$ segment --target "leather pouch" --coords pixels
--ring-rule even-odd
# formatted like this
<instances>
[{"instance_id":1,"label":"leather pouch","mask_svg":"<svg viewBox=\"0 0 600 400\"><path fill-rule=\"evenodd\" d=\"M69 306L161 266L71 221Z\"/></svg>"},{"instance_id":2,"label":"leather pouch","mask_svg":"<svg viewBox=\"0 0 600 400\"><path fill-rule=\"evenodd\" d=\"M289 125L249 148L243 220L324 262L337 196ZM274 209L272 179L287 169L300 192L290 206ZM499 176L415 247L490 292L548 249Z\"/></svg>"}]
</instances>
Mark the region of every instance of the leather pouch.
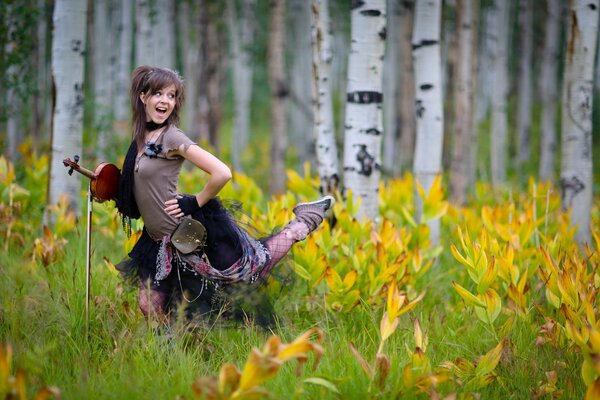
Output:
<instances>
[{"instance_id":1,"label":"leather pouch","mask_svg":"<svg viewBox=\"0 0 600 400\"><path fill-rule=\"evenodd\" d=\"M181 254L188 254L200 249L205 245L207 234L206 230L203 224L189 216L185 216L172 234L171 237L171 243Z\"/></svg>"}]
</instances>

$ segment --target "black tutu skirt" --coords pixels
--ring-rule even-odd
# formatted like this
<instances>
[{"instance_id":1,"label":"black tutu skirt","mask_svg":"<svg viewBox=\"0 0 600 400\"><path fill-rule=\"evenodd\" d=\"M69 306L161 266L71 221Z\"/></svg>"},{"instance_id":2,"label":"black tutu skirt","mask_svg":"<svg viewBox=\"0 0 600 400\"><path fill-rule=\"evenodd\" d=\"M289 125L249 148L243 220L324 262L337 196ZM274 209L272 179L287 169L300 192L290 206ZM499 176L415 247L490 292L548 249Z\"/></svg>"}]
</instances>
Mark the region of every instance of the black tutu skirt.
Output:
<instances>
[{"instance_id":1,"label":"black tutu skirt","mask_svg":"<svg viewBox=\"0 0 600 400\"><path fill-rule=\"evenodd\" d=\"M169 299L167 308L172 309L183 301L187 302L186 316L194 318L218 315L238 320L250 317L260 326L271 326L274 320L274 313L272 301L261 283L239 283L228 285L212 281L174 260L172 269L167 277L159 281L155 279L157 271L157 259L161 243L152 239L144 228L141 236L129 254L127 259L117 265L117 269L132 282L137 281L139 286L148 286L152 289L165 293ZM214 198L191 216L203 224L207 232L207 239L204 251L214 269L225 270L235 263L243 254L243 242L240 238L239 229L236 229L236 215L241 209L239 203L231 202L224 206L220 199Z\"/></svg>"}]
</instances>

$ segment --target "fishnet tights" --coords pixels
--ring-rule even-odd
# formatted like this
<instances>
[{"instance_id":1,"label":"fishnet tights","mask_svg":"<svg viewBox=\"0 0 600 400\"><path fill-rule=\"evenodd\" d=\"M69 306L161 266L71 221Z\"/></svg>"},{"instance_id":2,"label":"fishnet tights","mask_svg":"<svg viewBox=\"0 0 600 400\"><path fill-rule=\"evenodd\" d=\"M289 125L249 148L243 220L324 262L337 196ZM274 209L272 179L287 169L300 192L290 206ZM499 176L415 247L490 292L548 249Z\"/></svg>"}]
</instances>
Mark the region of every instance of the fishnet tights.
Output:
<instances>
[{"instance_id":1,"label":"fishnet tights","mask_svg":"<svg viewBox=\"0 0 600 400\"><path fill-rule=\"evenodd\" d=\"M165 316L165 308L167 301L167 294L162 292L150 289L147 285L143 285L140 287L139 298L139 307L146 318L162 320Z\"/></svg>"},{"instance_id":2,"label":"fishnet tights","mask_svg":"<svg viewBox=\"0 0 600 400\"><path fill-rule=\"evenodd\" d=\"M305 239L309 232L309 229L306 224L297 220L293 220L289 224L285 226L283 230L267 239L264 243L271 257L263 270L268 273L290 250L293 245L297 242ZM261 275L265 275L264 271Z\"/></svg>"}]
</instances>

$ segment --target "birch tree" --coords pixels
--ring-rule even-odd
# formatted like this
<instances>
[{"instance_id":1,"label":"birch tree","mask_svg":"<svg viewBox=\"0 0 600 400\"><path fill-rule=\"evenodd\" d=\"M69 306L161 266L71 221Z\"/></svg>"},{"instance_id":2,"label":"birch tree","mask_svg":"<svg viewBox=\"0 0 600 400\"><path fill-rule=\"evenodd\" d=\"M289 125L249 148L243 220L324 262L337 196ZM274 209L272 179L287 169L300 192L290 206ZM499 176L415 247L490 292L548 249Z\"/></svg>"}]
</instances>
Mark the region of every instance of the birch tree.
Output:
<instances>
[{"instance_id":1,"label":"birch tree","mask_svg":"<svg viewBox=\"0 0 600 400\"><path fill-rule=\"evenodd\" d=\"M468 169L475 167L470 161L476 151L477 137L474 127L474 95L476 79L475 68L477 33L476 16L479 10L479 0L457 0L458 33L457 42L458 46L457 63L455 71L455 98L454 123L455 132L452 150L451 169L451 178L450 182L452 199L458 205L465 204L467 188L470 183L470 178L475 172Z\"/></svg>"},{"instance_id":2,"label":"birch tree","mask_svg":"<svg viewBox=\"0 0 600 400\"><path fill-rule=\"evenodd\" d=\"M317 170L320 180L320 190L322 194L330 194L339 189L340 180L337 145L335 138L335 133L331 79L331 70L333 54L331 46L332 34L327 0L312 0L311 4L313 57L314 105L315 132L316 142L316 156Z\"/></svg>"},{"instance_id":3,"label":"birch tree","mask_svg":"<svg viewBox=\"0 0 600 400\"><path fill-rule=\"evenodd\" d=\"M560 51L560 34L561 6L561 0L547 0L547 9L544 42L541 69L541 74L539 82L541 101L542 105L541 126L539 178L544 181L554 179L555 154L557 149L557 134L556 130L558 93L558 79L557 70Z\"/></svg>"},{"instance_id":4,"label":"birch tree","mask_svg":"<svg viewBox=\"0 0 600 400\"><path fill-rule=\"evenodd\" d=\"M415 0L401 1L400 8L400 46L401 68L401 77L398 90L399 94L398 112L399 118L399 140L397 153L399 156L397 163L399 167L398 173L407 168L412 168L415 145L416 128L415 107L415 93L414 70L414 64L412 52L412 40Z\"/></svg>"},{"instance_id":5,"label":"birch tree","mask_svg":"<svg viewBox=\"0 0 600 400\"><path fill-rule=\"evenodd\" d=\"M311 84L313 76L312 71L313 55L312 57L310 4L310 0L287 0L286 31L287 35L285 40L288 47L294 50L288 53L289 73L289 101L287 109L288 119L288 135L290 146L297 150L298 159L301 164L310 159L314 159L315 139L313 130L309 128L314 126L314 111L312 106L313 88Z\"/></svg>"},{"instance_id":6,"label":"birch tree","mask_svg":"<svg viewBox=\"0 0 600 400\"><path fill-rule=\"evenodd\" d=\"M178 3L178 20L179 34L182 46L185 50L182 55L183 60L183 73L185 81L186 98L183 108L183 126L189 136L195 138L199 136L199 131L197 127L198 113L198 106L200 73L202 62L200 49L203 38L199 33L199 27L201 26L200 15L200 4L197 2L185 1Z\"/></svg>"},{"instance_id":7,"label":"birch tree","mask_svg":"<svg viewBox=\"0 0 600 400\"><path fill-rule=\"evenodd\" d=\"M571 209L571 224L577 227L575 238L579 244L591 243L590 223L593 194L592 155L592 109L594 64L598 33L598 14L599 0L569 0L567 41L562 99L563 104L562 119L562 148L560 185L561 189L561 202L563 209Z\"/></svg>"},{"instance_id":8,"label":"birch tree","mask_svg":"<svg viewBox=\"0 0 600 400\"><path fill-rule=\"evenodd\" d=\"M284 30L285 0L271 0L269 13L268 60L269 81L271 96L271 112L270 116L271 130L271 174L270 187L271 193L282 193L285 189L285 151L287 143L286 130L286 103L289 92L288 83L285 74L283 47L284 43Z\"/></svg>"},{"instance_id":9,"label":"birch tree","mask_svg":"<svg viewBox=\"0 0 600 400\"><path fill-rule=\"evenodd\" d=\"M386 0L368 0L352 2L351 19L351 45L348 63L347 97L345 123L344 156L344 187L346 192L351 190L353 198L362 200L358 218L365 217L373 219L379 216L378 190L381 172L382 110L382 62L384 53L386 30Z\"/></svg>"},{"instance_id":10,"label":"birch tree","mask_svg":"<svg viewBox=\"0 0 600 400\"><path fill-rule=\"evenodd\" d=\"M532 0L519 0L519 20L520 34L519 41L520 45L519 52L519 64L517 120L517 168L522 168L530 157L530 139L531 117L532 91L532 80L531 76L532 68L533 36L533 19Z\"/></svg>"},{"instance_id":11,"label":"birch tree","mask_svg":"<svg viewBox=\"0 0 600 400\"><path fill-rule=\"evenodd\" d=\"M492 76L492 89L491 106L492 112L491 121L492 125L490 145L492 183L496 185L506 181L506 167L508 127L507 100L509 87L508 80L508 49L510 5L511 0L495 0L493 5L490 9L490 17L489 21L494 23L490 28L491 38Z\"/></svg>"},{"instance_id":12,"label":"birch tree","mask_svg":"<svg viewBox=\"0 0 600 400\"><path fill-rule=\"evenodd\" d=\"M72 157L76 154L81 154L82 146L84 60L86 42L85 29L87 2L78 0L56 0L53 17L52 64L53 79L56 90L52 130L50 175L49 184L49 204L56 204L61 194L66 193L70 198L72 206L78 211L81 181L78 175L69 176L62 162L63 158Z\"/></svg>"},{"instance_id":13,"label":"birch tree","mask_svg":"<svg viewBox=\"0 0 600 400\"><path fill-rule=\"evenodd\" d=\"M135 40L136 46L135 59L137 65L145 64L160 67L164 67L173 69L175 66L175 46L174 7L173 0L136 0L136 33Z\"/></svg>"},{"instance_id":14,"label":"birch tree","mask_svg":"<svg viewBox=\"0 0 600 400\"><path fill-rule=\"evenodd\" d=\"M114 63L115 58L111 51L114 47L111 40L112 32L110 13L110 0L97 0L92 3L93 9L93 34L91 38L92 58L93 79L92 83L93 89L93 100L94 104L93 113L94 127L97 131L97 137L96 156L101 160L105 158L105 151L107 147L107 142L112 124L113 87Z\"/></svg>"},{"instance_id":15,"label":"birch tree","mask_svg":"<svg viewBox=\"0 0 600 400\"><path fill-rule=\"evenodd\" d=\"M241 13L237 16L237 8L234 4L234 0L228 0L227 4L229 29L231 41L231 61L233 70L234 102L234 125L232 137L232 163L235 170L242 171L241 155L248 143L250 135L250 117L253 71L252 55L250 47L255 37L255 18L256 0L243 0L241 6Z\"/></svg>"},{"instance_id":16,"label":"birch tree","mask_svg":"<svg viewBox=\"0 0 600 400\"><path fill-rule=\"evenodd\" d=\"M430 1L422 0L416 0L414 31L412 44L414 58L416 105L416 143L413 169L415 178L427 194L436 176L442 172L443 127L444 127L442 100L442 71L440 47L441 7L441 0ZM436 244L439 239L439 219L429 223L431 241ZM415 196L416 201L417 217L420 221L422 206L419 196Z\"/></svg>"},{"instance_id":17,"label":"birch tree","mask_svg":"<svg viewBox=\"0 0 600 400\"><path fill-rule=\"evenodd\" d=\"M385 100L383 103L383 151L382 155L384 172L390 175L394 175L400 170L398 161L399 139L399 132L400 128L399 123L398 104L400 100L399 91L399 83L402 78L400 46L401 38L401 27L400 2L393 0L387 0L386 5L387 12L386 33L386 43L383 67L383 77L385 84L383 87L383 95Z\"/></svg>"},{"instance_id":18,"label":"birch tree","mask_svg":"<svg viewBox=\"0 0 600 400\"><path fill-rule=\"evenodd\" d=\"M132 67L131 62L133 51L133 14L134 4L133 0L122 0L116 3L114 10L113 18L117 25L116 34L116 50L118 54L116 64L116 79L114 93L114 119L115 117L114 127L119 134L125 136L130 133L128 121L130 107L129 89Z\"/></svg>"}]
</instances>

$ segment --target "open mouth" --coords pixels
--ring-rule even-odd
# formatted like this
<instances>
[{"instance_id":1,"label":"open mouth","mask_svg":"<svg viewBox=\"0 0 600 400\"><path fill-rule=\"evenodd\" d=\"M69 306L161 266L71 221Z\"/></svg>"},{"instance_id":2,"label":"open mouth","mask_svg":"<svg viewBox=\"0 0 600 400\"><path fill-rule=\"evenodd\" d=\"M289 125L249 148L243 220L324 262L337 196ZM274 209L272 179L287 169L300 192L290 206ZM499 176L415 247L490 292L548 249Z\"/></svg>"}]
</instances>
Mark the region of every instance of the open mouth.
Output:
<instances>
[{"instance_id":1,"label":"open mouth","mask_svg":"<svg viewBox=\"0 0 600 400\"><path fill-rule=\"evenodd\" d=\"M157 113L161 116L165 116L167 112L167 108L165 107L157 107L156 109Z\"/></svg>"}]
</instances>

